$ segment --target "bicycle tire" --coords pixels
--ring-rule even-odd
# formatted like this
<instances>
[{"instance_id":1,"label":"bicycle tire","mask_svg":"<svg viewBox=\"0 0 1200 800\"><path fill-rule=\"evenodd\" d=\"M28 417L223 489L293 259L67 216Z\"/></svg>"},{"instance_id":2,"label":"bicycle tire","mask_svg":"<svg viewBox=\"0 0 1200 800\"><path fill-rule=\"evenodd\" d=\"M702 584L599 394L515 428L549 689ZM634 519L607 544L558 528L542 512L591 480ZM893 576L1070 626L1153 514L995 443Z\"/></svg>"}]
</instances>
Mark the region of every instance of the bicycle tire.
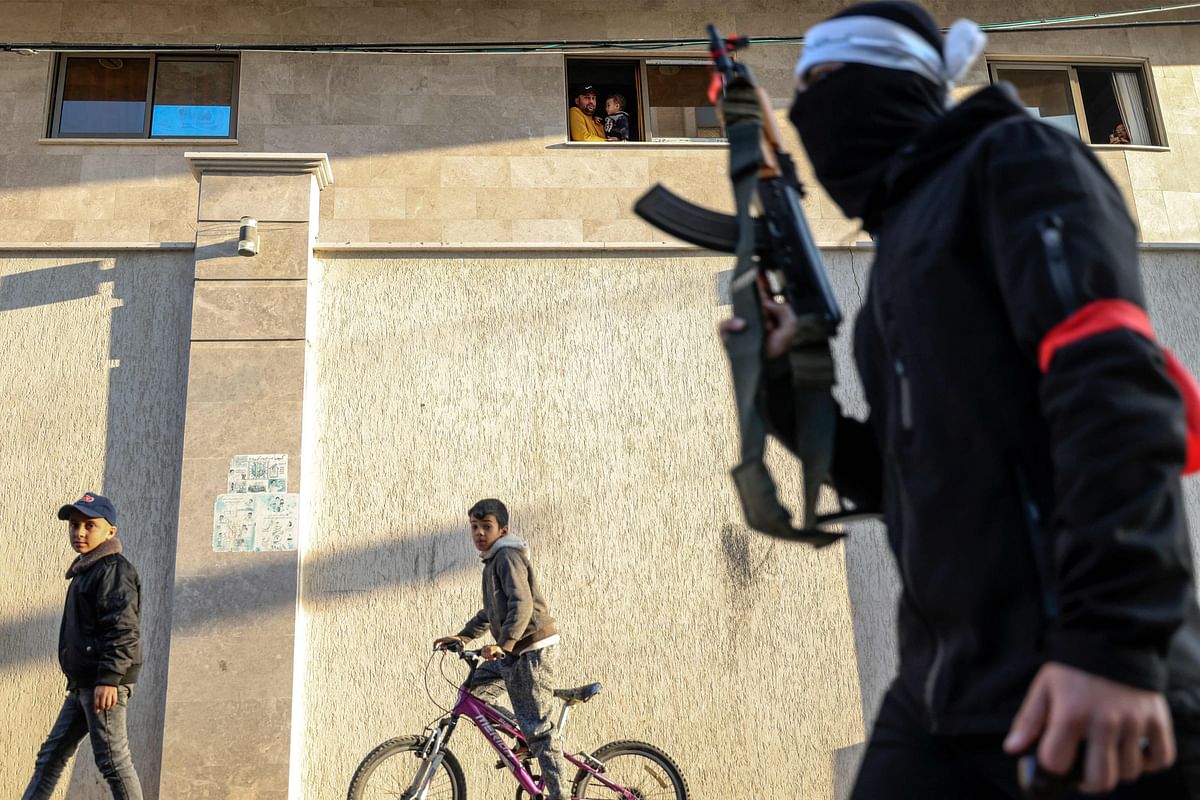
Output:
<instances>
[{"instance_id":1,"label":"bicycle tire","mask_svg":"<svg viewBox=\"0 0 1200 800\"><path fill-rule=\"evenodd\" d=\"M604 744L590 755L605 765L605 777L621 785L639 800L688 800L689 792L686 780L678 764L664 751L649 743L633 740L619 740ZM592 780L592 774L581 768L576 774L572 787L572 798L579 800L616 800L619 796L607 787ZM653 765L642 764L630 770L619 760L627 758L634 759L626 763L637 764L639 759L648 759Z\"/></svg>"},{"instance_id":2,"label":"bicycle tire","mask_svg":"<svg viewBox=\"0 0 1200 800\"><path fill-rule=\"evenodd\" d=\"M376 747L362 760L352 777L347 796L349 800L372 800L376 797L383 798L407 798L406 790L415 772L417 761L415 760L402 783L393 783L389 789L371 785L371 779L375 777L381 765L390 758L408 753L418 755L423 748L425 739L419 736L403 736L388 740ZM462 768L454 755L446 748L438 773L431 784L427 800L466 800L466 784ZM379 788L379 792L373 792L372 788Z\"/></svg>"}]
</instances>

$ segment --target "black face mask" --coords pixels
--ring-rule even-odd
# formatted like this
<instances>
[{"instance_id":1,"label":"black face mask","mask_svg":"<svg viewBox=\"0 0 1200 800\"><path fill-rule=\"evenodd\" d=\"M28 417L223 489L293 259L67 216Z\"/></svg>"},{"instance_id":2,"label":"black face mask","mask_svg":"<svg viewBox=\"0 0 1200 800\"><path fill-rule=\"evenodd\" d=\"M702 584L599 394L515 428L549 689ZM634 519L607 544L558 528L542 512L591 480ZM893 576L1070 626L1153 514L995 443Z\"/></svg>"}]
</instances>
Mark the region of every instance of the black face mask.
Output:
<instances>
[{"instance_id":1,"label":"black face mask","mask_svg":"<svg viewBox=\"0 0 1200 800\"><path fill-rule=\"evenodd\" d=\"M944 91L933 83L911 72L849 63L796 95L789 116L800 137L820 183L848 217L862 218L868 230L874 229L874 195L891 157L919 132L944 114Z\"/></svg>"}]
</instances>

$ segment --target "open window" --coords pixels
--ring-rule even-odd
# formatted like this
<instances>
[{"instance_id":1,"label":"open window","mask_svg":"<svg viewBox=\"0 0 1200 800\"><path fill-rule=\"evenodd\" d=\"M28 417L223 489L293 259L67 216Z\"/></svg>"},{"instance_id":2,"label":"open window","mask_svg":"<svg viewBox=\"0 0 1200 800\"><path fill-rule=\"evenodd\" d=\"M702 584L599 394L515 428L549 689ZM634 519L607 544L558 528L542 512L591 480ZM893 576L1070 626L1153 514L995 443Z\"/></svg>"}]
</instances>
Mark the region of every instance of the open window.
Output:
<instances>
[{"instance_id":1,"label":"open window","mask_svg":"<svg viewBox=\"0 0 1200 800\"><path fill-rule=\"evenodd\" d=\"M724 135L715 107L708 101L707 92L711 76L711 66L707 60L679 58L617 59L572 58L567 60L568 108L568 138L572 138L570 124L571 110L585 87L592 86L595 94L595 106L591 114L602 126L613 107L606 108L606 99L616 96L624 97L629 126L629 141L672 142L723 139Z\"/></svg>"},{"instance_id":2,"label":"open window","mask_svg":"<svg viewBox=\"0 0 1200 800\"><path fill-rule=\"evenodd\" d=\"M233 138L236 132L237 57L176 54L114 54L98 55L62 55L57 62L53 111L48 130L52 138Z\"/></svg>"},{"instance_id":3,"label":"open window","mask_svg":"<svg viewBox=\"0 0 1200 800\"><path fill-rule=\"evenodd\" d=\"M1004 81L1012 84L1029 113L1093 145L1125 145L1162 146L1164 142L1144 63L1081 63L1073 64L1046 62L998 62L989 64L993 82Z\"/></svg>"}]
</instances>

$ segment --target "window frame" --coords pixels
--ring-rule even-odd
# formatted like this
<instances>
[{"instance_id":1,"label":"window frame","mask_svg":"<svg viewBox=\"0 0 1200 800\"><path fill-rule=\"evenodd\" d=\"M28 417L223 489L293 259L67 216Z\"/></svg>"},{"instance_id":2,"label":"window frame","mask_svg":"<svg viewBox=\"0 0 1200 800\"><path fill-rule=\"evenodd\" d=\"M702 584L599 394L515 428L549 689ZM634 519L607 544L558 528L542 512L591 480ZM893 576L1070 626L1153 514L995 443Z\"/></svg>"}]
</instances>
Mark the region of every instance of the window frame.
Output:
<instances>
[{"instance_id":1,"label":"window frame","mask_svg":"<svg viewBox=\"0 0 1200 800\"><path fill-rule=\"evenodd\" d=\"M669 137L655 138L650 114L651 104L647 88L648 82L647 66L652 63L658 65L699 66L711 69L711 58L707 52L693 51L659 53L615 54L607 50L574 53L564 56L564 74L565 91L569 92L571 83L570 74L570 62L575 61L636 61L638 66L635 72L638 111L644 139L626 142L573 142L570 138L569 121L565 128L565 144L576 146L606 146L627 147L631 145L646 146L713 145L724 145L728 143L728 137Z\"/></svg>"},{"instance_id":2,"label":"window frame","mask_svg":"<svg viewBox=\"0 0 1200 800\"><path fill-rule=\"evenodd\" d=\"M178 51L161 52L155 51L81 51L59 53L54 61L49 117L47 123L47 139L55 141L86 140L106 140L130 142L169 142L173 140L186 141L229 142L237 139L240 84L240 54L233 52L222 53ZM134 135L126 132L114 133L61 133L62 100L68 61L73 58L87 58L150 59L146 91L146 105L141 135ZM155 94L157 86L159 61L173 62L213 61L233 64L229 130L226 135L209 137L186 134L164 136L151 135Z\"/></svg>"},{"instance_id":3,"label":"window frame","mask_svg":"<svg viewBox=\"0 0 1200 800\"><path fill-rule=\"evenodd\" d=\"M1088 147L1113 150L1124 149L1162 150L1170 148L1149 58L1096 56L1080 56L1009 54L987 54L985 58L990 84L998 84L997 69L1061 70L1067 72L1081 140ZM1136 69L1141 79L1140 83L1146 94L1145 101L1155 144L1145 145L1092 143L1077 71L1079 67L1087 68Z\"/></svg>"}]
</instances>

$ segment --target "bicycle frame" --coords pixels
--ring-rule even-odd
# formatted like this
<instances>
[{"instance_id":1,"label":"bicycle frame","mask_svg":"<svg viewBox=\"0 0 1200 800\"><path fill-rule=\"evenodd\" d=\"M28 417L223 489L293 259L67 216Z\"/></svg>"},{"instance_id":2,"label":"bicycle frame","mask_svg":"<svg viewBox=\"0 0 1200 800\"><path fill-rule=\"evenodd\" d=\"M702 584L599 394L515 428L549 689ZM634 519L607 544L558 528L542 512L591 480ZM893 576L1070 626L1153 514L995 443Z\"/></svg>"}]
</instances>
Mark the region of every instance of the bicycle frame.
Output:
<instances>
[{"instance_id":1,"label":"bicycle frame","mask_svg":"<svg viewBox=\"0 0 1200 800\"><path fill-rule=\"evenodd\" d=\"M428 784L443 760L443 752L461 716L471 721L498 754L517 782L531 798L541 794L543 788L524 767L504 738L503 734L525 743L524 735L513 723L485 702L474 696L467 688L476 666L472 664L470 677L458 690L457 699L449 714L437 723L437 729L428 736L421 756L422 764L405 796L418 800L425 800ZM565 760L592 775L593 779L612 790L625 800L638 800L635 796L623 787L607 779L601 771L584 759L598 763L584 752L583 759L563 751ZM559 716L557 726L560 731L564 728L570 708L564 704Z\"/></svg>"}]
</instances>

